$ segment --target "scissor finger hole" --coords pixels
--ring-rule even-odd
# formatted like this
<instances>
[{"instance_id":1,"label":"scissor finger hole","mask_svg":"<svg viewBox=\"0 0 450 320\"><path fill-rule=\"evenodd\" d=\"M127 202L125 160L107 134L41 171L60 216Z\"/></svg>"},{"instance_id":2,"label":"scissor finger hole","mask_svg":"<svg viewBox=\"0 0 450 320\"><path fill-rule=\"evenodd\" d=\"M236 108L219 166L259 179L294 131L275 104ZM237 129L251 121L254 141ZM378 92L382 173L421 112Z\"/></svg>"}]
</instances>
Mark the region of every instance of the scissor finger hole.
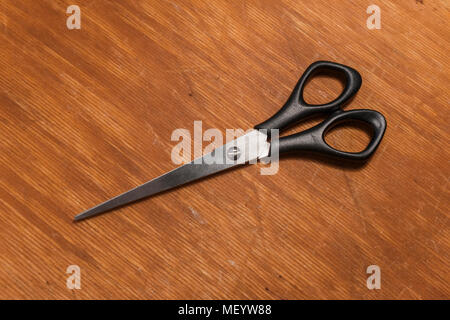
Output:
<instances>
[{"instance_id":1,"label":"scissor finger hole","mask_svg":"<svg viewBox=\"0 0 450 320\"><path fill-rule=\"evenodd\" d=\"M306 103L312 105L321 105L326 104L337 99L341 95L344 90L346 83L346 78L344 73L336 70L331 70L327 69L325 70L318 70L308 78L303 91L303 98Z\"/></svg>"},{"instance_id":2,"label":"scissor finger hole","mask_svg":"<svg viewBox=\"0 0 450 320\"><path fill-rule=\"evenodd\" d=\"M348 120L337 124L331 128L325 133L324 138L325 142L331 147L337 150L354 153L356 152L360 152L366 149L372 138L374 133L372 127L367 123L362 121L354 120Z\"/></svg>"}]
</instances>

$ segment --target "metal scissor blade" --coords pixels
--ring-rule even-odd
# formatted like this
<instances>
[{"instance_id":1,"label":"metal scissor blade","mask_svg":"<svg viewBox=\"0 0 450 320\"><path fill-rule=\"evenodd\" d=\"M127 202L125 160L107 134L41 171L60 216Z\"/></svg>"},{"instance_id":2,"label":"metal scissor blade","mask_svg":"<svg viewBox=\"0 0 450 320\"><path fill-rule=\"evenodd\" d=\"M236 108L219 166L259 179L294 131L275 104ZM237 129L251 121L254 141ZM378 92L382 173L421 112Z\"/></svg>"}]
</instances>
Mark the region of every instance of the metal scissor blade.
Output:
<instances>
[{"instance_id":1,"label":"metal scissor blade","mask_svg":"<svg viewBox=\"0 0 450 320\"><path fill-rule=\"evenodd\" d=\"M160 193L219 172L230 168L263 158L268 156L270 146L264 133L256 130L253 130L248 133L216 149L211 153L179 167L122 194L89 209L75 216L74 220L78 221L106 212L138 200L147 197ZM231 159L230 151L237 151L238 155L236 159Z\"/></svg>"}]
</instances>

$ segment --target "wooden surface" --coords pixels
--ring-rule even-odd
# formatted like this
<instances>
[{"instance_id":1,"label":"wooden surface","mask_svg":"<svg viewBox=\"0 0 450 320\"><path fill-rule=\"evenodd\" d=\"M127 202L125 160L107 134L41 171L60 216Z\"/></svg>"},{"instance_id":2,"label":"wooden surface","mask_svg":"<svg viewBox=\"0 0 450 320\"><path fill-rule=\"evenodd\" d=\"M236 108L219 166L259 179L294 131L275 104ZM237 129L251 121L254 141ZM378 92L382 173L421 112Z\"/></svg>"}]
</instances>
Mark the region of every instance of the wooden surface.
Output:
<instances>
[{"instance_id":1,"label":"wooden surface","mask_svg":"<svg viewBox=\"0 0 450 320\"><path fill-rule=\"evenodd\" d=\"M195 298L318 299L449 298L449 89L449 2L445 0L357 1L191 1L23 1L2 0L0 6L0 149L0 298L82 299L87 298L139 298L156 299ZM178 128L193 130L193 120L203 120L203 129L249 128L270 116L284 103L299 76L309 64L322 58L354 66L363 76L363 87L347 109L370 108L383 112L389 127L377 153L365 166L355 167L308 156L292 156L281 160L278 174L271 176L259 175L261 165L245 167L135 204L84 222L72 223L73 215L175 167L171 160L171 133ZM340 83L324 77L311 81L306 94L310 102L328 101L339 91ZM347 127L328 136L330 143L356 150L369 140L362 129ZM66 29L66 7L74 3L81 7L81 30ZM81 290L66 289L66 267L77 264L81 269ZM381 7L381 30L368 30L366 7L375 3ZM366 267L377 264L381 269L381 290L368 290ZM306 128L312 121L290 131Z\"/></svg>"}]
</instances>

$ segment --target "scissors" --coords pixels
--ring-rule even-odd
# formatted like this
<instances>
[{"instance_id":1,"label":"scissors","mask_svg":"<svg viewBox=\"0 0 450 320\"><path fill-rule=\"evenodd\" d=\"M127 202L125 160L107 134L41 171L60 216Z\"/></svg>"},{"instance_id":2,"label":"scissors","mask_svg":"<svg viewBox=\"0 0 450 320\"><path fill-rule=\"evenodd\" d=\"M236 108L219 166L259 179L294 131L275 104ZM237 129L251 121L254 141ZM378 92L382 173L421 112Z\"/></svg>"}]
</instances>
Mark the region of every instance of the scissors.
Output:
<instances>
[{"instance_id":1,"label":"scissors","mask_svg":"<svg viewBox=\"0 0 450 320\"><path fill-rule=\"evenodd\" d=\"M136 201L180 186L188 183L243 164L254 163L261 159L267 159L273 151L277 150L279 155L292 152L316 152L344 160L365 161L374 153L381 141L386 128L386 120L382 114L374 110L362 109L344 111L340 110L358 91L362 82L360 74L353 68L337 63L326 61L316 61L309 66L299 80L287 101L279 111L266 121L257 125L249 132L203 156L181 166L141 185L89 209L75 216L74 220L79 221L114 209ZM324 137L327 132L336 125L348 121L358 121L368 124L372 129L372 137L366 148L360 152L347 152L335 149L326 143ZM345 85L341 94L335 99L328 103L317 105L308 104L303 97L303 92L306 84L318 71L337 72L344 75ZM282 130L311 116L320 114L329 114L323 122L304 131L272 141L271 134L275 130ZM225 161L211 161L211 159L221 159Z\"/></svg>"}]
</instances>

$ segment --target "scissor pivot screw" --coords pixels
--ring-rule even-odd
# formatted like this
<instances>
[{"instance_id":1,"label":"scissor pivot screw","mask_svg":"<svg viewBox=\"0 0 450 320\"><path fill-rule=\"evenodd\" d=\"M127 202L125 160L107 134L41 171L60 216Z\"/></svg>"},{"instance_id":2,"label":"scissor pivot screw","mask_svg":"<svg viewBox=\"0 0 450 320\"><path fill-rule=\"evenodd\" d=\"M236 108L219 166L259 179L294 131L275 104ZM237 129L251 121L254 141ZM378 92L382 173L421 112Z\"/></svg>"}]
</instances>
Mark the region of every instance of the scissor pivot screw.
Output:
<instances>
[{"instance_id":1,"label":"scissor pivot screw","mask_svg":"<svg viewBox=\"0 0 450 320\"><path fill-rule=\"evenodd\" d=\"M227 154L228 159L235 161L235 160L239 159L240 155L241 155L241 151L240 150L237 146L233 146L228 149Z\"/></svg>"}]
</instances>

